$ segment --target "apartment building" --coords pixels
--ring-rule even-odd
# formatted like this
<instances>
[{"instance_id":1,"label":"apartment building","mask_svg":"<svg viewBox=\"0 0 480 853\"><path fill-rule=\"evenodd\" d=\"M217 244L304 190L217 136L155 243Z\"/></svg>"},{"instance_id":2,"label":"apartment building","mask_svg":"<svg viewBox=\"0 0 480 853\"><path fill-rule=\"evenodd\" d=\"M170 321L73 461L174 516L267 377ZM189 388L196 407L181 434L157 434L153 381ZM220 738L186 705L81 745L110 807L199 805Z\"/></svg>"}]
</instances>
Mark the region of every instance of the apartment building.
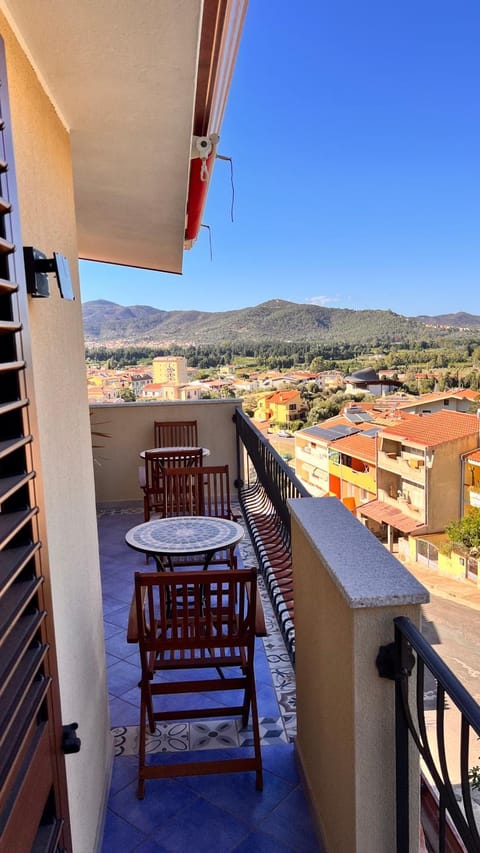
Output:
<instances>
[{"instance_id":1,"label":"apartment building","mask_svg":"<svg viewBox=\"0 0 480 853\"><path fill-rule=\"evenodd\" d=\"M185 384L188 378L187 373L187 361L185 357L174 357L167 356L163 357L157 357L153 359L153 383L161 384L166 383L172 385L178 385Z\"/></svg>"},{"instance_id":2,"label":"apartment building","mask_svg":"<svg viewBox=\"0 0 480 853\"><path fill-rule=\"evenodd\" d=\"M385 536L391 546L399 534L443 532L448 523L460 517L462 502L462 457L479 448L479 419L474 415L459 412L441 411L430 415L416 415L381 430L377 437L377 496L375 500L358 507L358 515L371 530Z\"/></svg>"},{"instance_id":3,"label":"apartment building","mask_svg":"<svg viewBox=\"0 0 480 853\"><path fill-rule=\"evenodd\" d=\"M201 398L202 390L201 386L189 384L184 385L180 384L162 383L149 382L144 384L138 396L141 399L168 400L172 401L181 400L197 400Z\"/></svg>"},{"instance_id":4,"label":"apartment building","mask_svg":"<svg viewBox=\"0 0 480 853\"><path fill-rule=\"evenodd\" d=\"M300 480L306 485L313 496L335 495L340 498L354 496L360 503L375 494L375 480L374 476L375 458L375 444L370 442L357 441L355 451L352 442L347 446L353 454L352 458L346 447L343 457L341 450L337 450L338 442L352 437L374 425L372 415L358 406L348 406L341 415L328 419L318 426L306 428L295 433L295 471ZM343 472L347 476L344 483L342 479ZM355 453L360 450L360 454L357 459Z\"/></svg>"}]
</instances>

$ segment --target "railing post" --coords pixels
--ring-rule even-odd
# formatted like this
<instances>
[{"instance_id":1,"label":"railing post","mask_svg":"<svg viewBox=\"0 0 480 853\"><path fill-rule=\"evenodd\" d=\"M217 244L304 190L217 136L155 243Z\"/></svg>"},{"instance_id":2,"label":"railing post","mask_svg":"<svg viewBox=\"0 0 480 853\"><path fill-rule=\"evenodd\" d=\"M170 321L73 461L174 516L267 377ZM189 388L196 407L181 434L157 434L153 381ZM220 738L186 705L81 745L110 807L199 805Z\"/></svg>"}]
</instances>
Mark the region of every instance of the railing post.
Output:
<instances>
[{"instance_id":1,"label":"railing post","mask_svg":"<svg viewBox=\"0 0 480 853\"><path fill-rule=\"evenodd\" d=\"M391 643L394 635L394 618L403 614L419 625L421 604L428 601L428 593L366 528L335 498L309 498L289 501L292 519L292 550L295 608L297 707L297 752L326 849L331 853L360 853L396 850L396 741L395 690L389 682L379 678L375 665L379 647ZM418 845L420 780L418 756L411 751L401 773L408 773L409 848L403 848L402 853ZM405 780L400 775L398 785L405 793ZM404 732L399 730L399 744L405 744Z\"/></svg>"}]
</instances>

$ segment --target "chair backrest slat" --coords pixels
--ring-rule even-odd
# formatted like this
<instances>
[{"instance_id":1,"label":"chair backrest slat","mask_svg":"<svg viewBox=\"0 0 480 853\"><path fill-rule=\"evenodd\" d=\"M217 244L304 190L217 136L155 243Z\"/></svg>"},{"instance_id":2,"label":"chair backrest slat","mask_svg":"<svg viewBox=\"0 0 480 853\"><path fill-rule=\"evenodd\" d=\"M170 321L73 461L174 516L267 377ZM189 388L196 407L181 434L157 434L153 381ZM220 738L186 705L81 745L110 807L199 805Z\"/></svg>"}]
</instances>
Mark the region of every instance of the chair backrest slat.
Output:
<instances>
[{"instance_id":1,"label":"chair backrest slat","mask_svg":"<svg viewBox=\"0 0 480 853\"><path fill-rule=\"evenodd\" d=\"M235 518L230 501L229 468L227 464L223 466L181 467L177 466L164 469L164 512L166 516L191 515L202 515L230 519Z\"/></svg>"},{"instance_id":2,"label":"chair backrest slat","mask_svg":"<svg viewBox=\"0 0 480 853\"><path fill-rule=\"evenodd\" d=\"M152 511L159 512L162 516L165 515L165 504L164 479L166 470L171 470L175 468L187 468L192 467L201 469L202 463L202 449L197 447L191 447L180 450L160 451L145 451L145 483L144 489L145 520L148 520Z\"/></svg>"},{"instance_id":3,"label":"chair backrest slat","mask_svg":"<svg viewBox=\"0 0 480 853\"><path fill-rule=\"evenodd\" d=\"M154 435L155 447L198 447L198 427L196 419L191 421L154 421Z\"/></svg>"},{"instance_id":4,"label":"chair backrest slat","mask_svg":"<svg viewBox=\"0 0 480 853\"><path fill-rule=\"evenodd\" d=\"M252 652L255 639L256 571L249 569L225 571L146 573L135 572L135 598L137 607L138 637L142 667L146 664L149 653L160 654L183 654L187 657L221 654L230 648L246 647Z\"/></svg>"}]
</instances>

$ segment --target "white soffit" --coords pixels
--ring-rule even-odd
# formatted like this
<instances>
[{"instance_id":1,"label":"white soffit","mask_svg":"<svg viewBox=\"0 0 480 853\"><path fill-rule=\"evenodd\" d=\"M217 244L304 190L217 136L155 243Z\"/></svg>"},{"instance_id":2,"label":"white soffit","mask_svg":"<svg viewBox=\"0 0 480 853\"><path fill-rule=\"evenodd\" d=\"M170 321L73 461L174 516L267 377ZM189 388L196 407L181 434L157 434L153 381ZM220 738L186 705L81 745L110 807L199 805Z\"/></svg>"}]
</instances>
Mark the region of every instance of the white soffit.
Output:
<instances>
[{"instance_id":1,"label":"white soffit","mask_svg":"<svg viewBox=\"0 0 480 853\"><path fill-rule=\"evenodd\" d=\"M81 0L70 2L63 0L3 0L2 5L54 104L71 133L79 255L87 259L175 272L181 272L199 39L203 6L201 0Z\"/></svg>"}]
</instances>

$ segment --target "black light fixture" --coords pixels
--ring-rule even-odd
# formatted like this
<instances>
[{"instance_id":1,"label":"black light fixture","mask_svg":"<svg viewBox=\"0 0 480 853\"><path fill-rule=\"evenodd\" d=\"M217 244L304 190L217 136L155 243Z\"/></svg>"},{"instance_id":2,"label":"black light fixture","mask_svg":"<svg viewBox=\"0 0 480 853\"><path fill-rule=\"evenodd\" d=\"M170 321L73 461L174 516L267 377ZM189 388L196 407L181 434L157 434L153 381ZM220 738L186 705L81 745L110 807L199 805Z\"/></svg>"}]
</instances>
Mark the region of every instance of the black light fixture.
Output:
<instances>
[{"instance_id":1,"label":"black light fixture","mask_svg":"<svg viewBox=\"0 0 480 853\"><path fill-rule=\"evenodd\" d=\"M24 247L24 256L27 292L34 297L46 297L50 295L48 275L52 273L56 275L61 297L68 300L75 300L68 262L66 257L56 252L53 253L53 257L49 258L39 250L33 247Z\"/></svg>"}]
</instances>

